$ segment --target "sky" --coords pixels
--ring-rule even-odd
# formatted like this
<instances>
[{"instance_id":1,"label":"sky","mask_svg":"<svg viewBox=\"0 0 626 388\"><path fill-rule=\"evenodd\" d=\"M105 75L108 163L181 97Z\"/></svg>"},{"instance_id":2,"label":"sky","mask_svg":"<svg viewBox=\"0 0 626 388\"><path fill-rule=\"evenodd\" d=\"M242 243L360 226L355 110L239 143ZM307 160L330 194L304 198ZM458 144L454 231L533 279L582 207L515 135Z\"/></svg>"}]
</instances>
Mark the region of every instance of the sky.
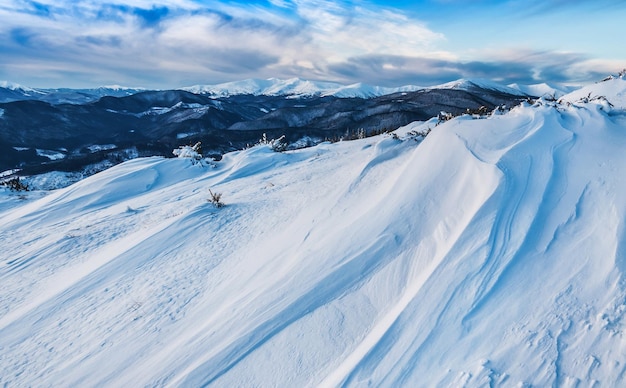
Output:
<instances>
[{"instance_id":1,"label":"sky","mask_svg":"<svg viewBox=\"0 0 626 388\"><path fill-rule=\"evenodd\" d=\"M362 0L264 0L248 1L226 0L0 0L0 79L32 87L94 87L109 85L163 89L234 81L252 78L293 78L386 86L418 85L429 86L464 78L488 79L506 84L518 83L586 84L626 68L626 45L621 41L626 34L626 0L392 0L388 1Z\"/></svg>"}]
</instances>

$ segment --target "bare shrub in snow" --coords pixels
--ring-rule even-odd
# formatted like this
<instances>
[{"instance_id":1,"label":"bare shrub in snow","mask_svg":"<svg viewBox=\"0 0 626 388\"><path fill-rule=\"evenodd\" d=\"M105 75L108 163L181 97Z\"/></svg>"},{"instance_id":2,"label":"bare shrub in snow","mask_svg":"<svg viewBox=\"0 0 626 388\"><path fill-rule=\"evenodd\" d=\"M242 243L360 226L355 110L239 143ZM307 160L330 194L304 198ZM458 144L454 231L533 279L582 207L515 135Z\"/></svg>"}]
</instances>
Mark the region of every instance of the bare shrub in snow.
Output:
<instances>
[{"instance_id":1,"label":"bare shrub in snow","mask_svg":"<svg viewBox=\"0 0 626 388\"><path fill-rule=\"evenodd\" d=\"M215 192L215 193L210 190L209 188L210 197L207 201L212 204L217 208L220 208L226 205L221 201L222 196L222 193Z\"/></svg>"},{"instance_id":2,"label":"bare shrub in snow","mask_svg":"<svg viewBox=\"0 0 626 388\"><path fill-rule=\"evenodd\" d=\"M623 79L626 78L626 69L623 69L617 73L617 76L614 76L612 73L601 80L598 82L604 82L609 81L614 79L619 78Z\"/></svg>"},{"instance_id":3,"label":"bare shrub in snow","mask_svg":"<svg viewBox=\"0 0 626 388\"><path fill-rule=\"evenodd\" d=\"M392 131L385 127L382 127L384 128L370 130L367 134L369 136L375 136L383 134L388 134Z\"/></svg>"},{"instance_id":4,"label":"bare shrub in snow","mask_svg":"<svg viewBox=\"0 0 626 388\"><path fill-rule=\"evenodd\" d=\"M481 106L478 108L467 108L466 110L466 114L470 115L475 118L485 118L488 113L489 112L487 107L485 106Z\"/></svg>"},{"instance_id":5,"label":"bare shrub in snow","mask_svg":"<svg viewBox=\"0 0 626 388\"><path fill-rule=\"evenodd\" d=\"M429 126L427 129L420 131L411 131L407 132L407 139L411 139L416 141L420 141L424 139L431 132L431 128Z\"/></svg>"},{"instance_id":6,"label":"bare shrub in snow","mask_svg":"<svg viewBox=\"0 0 626 388\"><path fill-rule=\"evenodd\" d=\"M292 150L306 148L314 146L322 142L324 140L320 138L316 138L308 136L303 136L303 137L294 142L291 143L288 147L289 150Z\"/></svg>"},{"instance_id":7,"label":"bare shrub in snow","mask_svg":"<svg viewBox=\"0 0 626 388\"><path fill-rule=\"evenodd\" d=\"M195 145L191 146L185 145L173 150L172 153L179 158L189 158L197 160L203 159L202 158L201 142L197 142Z\"/></svg>"},{"instance_id":8,"label":"bare shrub in snow","mask_svg":"<svg viewBox=\"0 0 626 388\"><path fill-rule=\"evenodd\" d=\"M491 113L491 117L492 116L502 115L511 110L506 106L508 105L499 105L495 107Z\"/></svg>"},{"instance_id":9,"label":"bare shrub in snow","mask_svg":"<svg viewBox=\"0 0 626 388\"><path fill-rule=\"evenodd\" d=\"M326 137L325 140L331 143L334 143L342 141L349 141L363 139L383 134L387 134L392 132L388 128L385 127L381 128L367 130L364 128L360 128L352 130L348 129L342 136L335 135L332 137Z\"/></svg>"},{"instance_id":10,"label":"bare shrub in snow","mask_svg":"<svg viewBox=\"0 0 626 388\"><path fill-rule=\"evenodd\" d=\"M282 135L281 138L268 140L267 136L264 132L262 137L256 145L261 146L269 146L269 148L276 152L283 152L287 150L288 144L284 140L286 135Z\"/></svg>"},{"instance_id":11,"label":"bare shrub in snow","mask_svg":"<svg viewBox=\"0 0 626 388\"><path fill-rule=\"evenodd\" d=\"M442 111L441 111L438 116L437 118L438 120L436 125L438 125L445 122L450 120L456 116L451 113L443 111Z\"/></svg>"},{"instance_id":12,"label":"bare shrub in snow","mask_svg":"<svg viewBox=\"0 0 626 388\"><path fill-rule=\"evenodd\" d=\"M366 138L367 134L364 128L358 128L357 130L350 132L351 131L346 131L346 133L343 139L344 140L355 140L362 139Z\"/></svg>"},{"instance_id":13,"label":"bare shrub in snow","mask_svg":"<svg viewBox=\"0 0 626 388\"><path fill-rule=\"evenodd\" d=\"M598 95L600 96L593 96L590 92L589 94L578 99L575 103L579 103L585 104L594 102L600 105L602 110L611 111L615 106L604 96ZM564 104L571 107L571 103L568 102L561 99L557 102L560 104Z\"/></svg>"},{"instance_id":14,"label":"bare shrub in snow","mask_svg":"<svg viewBox=\"0 0 626 388\"><path fill-rule=\"evenodd\" d=\"M18 176L14 178L10 179L0 182L0 185L8 187L11 191L29 191L29 189L27 185L21 182L21 181Z\"/></svg>"},{"instance_id":15,"label":"bare shrub in snow","mask_svg":"<svg viewBox=\"0 0 626 388\"><path fill-rule=\"evenodd\" d=\"M557 102L558 99L557 98L555 93L551 93L553 94L548 94L544 96L544 99L549 102Z\"/></svg>"},{"instance_id":16,"label":"bare shrub in snow","mask_svg":"<svg viewBox=\"0 0 626 388\"><path fill-rule=\"evenodd\" d=\"M197 142L194 146L185 145L173 150L172 153L179 158L187 158L191 160L192 164L196 165L197 164L201 166L208 165L215 167L212 159L205 159L202 154L201 142Z\"/></svg>"}]
</instances>

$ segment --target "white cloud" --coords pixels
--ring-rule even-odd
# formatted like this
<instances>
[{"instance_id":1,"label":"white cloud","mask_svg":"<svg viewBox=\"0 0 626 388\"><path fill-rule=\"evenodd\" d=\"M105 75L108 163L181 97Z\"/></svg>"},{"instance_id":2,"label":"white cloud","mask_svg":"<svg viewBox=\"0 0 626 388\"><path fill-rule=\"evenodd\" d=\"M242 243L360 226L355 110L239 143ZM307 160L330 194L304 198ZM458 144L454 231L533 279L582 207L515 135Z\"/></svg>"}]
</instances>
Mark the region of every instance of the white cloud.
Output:
<instances>
[{"instance_id":1,"label":"white cloud","mask_svg":"<svg viewBox=\"0 0 626 388\"><path fill-rule=\"evenodd\" d=\"M234 79L249 76L289 76L304 72L303 76L321 76L329 64L343 62L352 57L374 53L396 55L425 55L442 36L400 13L322 0L271 1L277 8L213 3L211 9L192 1L111 0L106 3L83 1L79 2L42 0L38 4L47 11L33 12L21 2L14 1L0 11L0 33L10 36L17 31L24 35L22 42L6 43L14 48L5 66L5 72L13 61L40 68L40 72L54 72L59 68L88 74L96 82L138 82L142 81L107 79L114 73L127 77L127 72L136 73L144 65L146 73L169 72L162 78L168 83L189 78L201 82L201 76L213 77L210 81L228 78ZM163 16L147 28L138 9L147 11L163 10ZM10 47L3 47L3 51L10 51Z\"/></svg>"},{"instance_id":2,"label":"white cloud","mask_svg":"<svg viewBox=\"0 0 626 388\"><path fill-rule=\"evenodd\" d=\"M322 0L301 0L296 2L297 6L296 11L301 18L307 22L307 27L312 38L312 43L324 51L328 60L342 60L350 57L375 53L394 55L416 55L426 53L444 38L442 34L431 31L418 21L410 19L404 15L390 10L365 8L360 6L339 6L337 2Z\"/></svg>"},{"instance_id":3,"label":"white cloud","mask_svg":"<svg viewBox=\"0 0 626 388\"><path fill-rule=\"evenodd\" d=\"M319 0L270 0L271 6L213 2L210 7L197 1L149 0L109 0L105 3L97 1L41 0L36 7L24 1L12 1L0 6L0 77L35 86L66 79L62 86L72 86L67 81L86 86L116 83L137 84L149 87L175 87L201 83L214 83L252 77L298 77L351 82L383 83L391 86L407 82L439 81L443 77L466 76L488 76L501 72L504 80L512 77L531 78L528 74L557 76L566 64L571 67L570 74L580 78L597 68L609 68L606 62L594 62L575 54L569 55L526 50L465 51L463 58L442 49L446 44L445 36L403 13L365 3ZM30 83L28 79L37 80L37 84ZM536 67L528 72L525 67Z\"/></svg>"},{"instance_id":4,"label":"white cloud","mask_svg":"<svg viewBox=\"0 0 626 388\"><path fill-rule=\"evenodd\" d=\"M268 0L272 5L283 8L287 8L291 7L291 3L289 1L285 0Z\"/></svg>"}]
</instances>

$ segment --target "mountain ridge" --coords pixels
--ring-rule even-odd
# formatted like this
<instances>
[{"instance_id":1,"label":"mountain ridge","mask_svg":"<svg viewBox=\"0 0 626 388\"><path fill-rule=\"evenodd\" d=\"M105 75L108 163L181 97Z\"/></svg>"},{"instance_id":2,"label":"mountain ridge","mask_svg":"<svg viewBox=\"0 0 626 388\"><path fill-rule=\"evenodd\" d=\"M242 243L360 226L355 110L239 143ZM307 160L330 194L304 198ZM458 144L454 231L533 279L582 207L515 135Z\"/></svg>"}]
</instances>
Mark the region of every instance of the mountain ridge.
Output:
<instances>
[{"instance_id":1,"label":"mountain ridge","mask_svg":"<svg viewBox=\"0 0 626 388\"><path fill-rule=\"evenodd\" d=\"M339 83L326 81L314 81L297 78L285 79L272 78L264 79L252 79L215 84L201 84L185 87L169 89L170 90L183 90L191 93L221 98L238 95L251 95L282 96L294 98L303 98L332 96L340 98L373 98L397 93L436 89L452 89L467 90L473 88L491 89L510 94L529 96L526 92L541 91L548 88L560 91L566 89L560 89L549 86L542 88L536 85L521 85L513 84L509 86L501 85L496 82L482 79L461 79L434 86L427 86L407 85L395 87L386 87L369 85L362 83L356 83L347 85ZM147 91L168 91L164 90L112 85L90 88L31 88L3 80L0 84L0 102L9 102L27 99L37 99L55 104L69 103L76 104L82 104L89 103L106 96L121 97Z\"/></svg>"},{"instance_id":2,"label":"mountain ridge","mask_svg":"<svg viewBox=\"0 0 626 388\"><path fill-rule=\"evenodd\" d=\"M401 92L423 90L423 87L408 85L397 87L390 87L372 86L361 83L346 85L332 82L303 80L298 78L286 79L269 78L264 80L258 79L251 79L212 85L197 85L181 89L198 94L205 94L214 96L225 97L238 94L243 94L277 96L290 96L296 98L319 96L334 96L342 98L369 98Z\"/></svg>"},{"instance_id":3,"label":"mountain ridge","mask_svg":"<svg viewBox=\"0 0 626 388\"><path fill-rule=\"evenodd\" d=\"M341 98L334 96L299 98L245 94L219 98L182 90L144 91L121 97L105 96L85 104L57 104L36 100L26 100L0 104L0 171L21 169L23 175L34 175L52 171L65 171L74 172L102 162L109 166L133 155L171 155L172 150L182 144L202 142L206 154L219 158L222 154L254 144L265 134L271 138L286 136L285 140L291 144L312 144L328 139L336 139L352 136L359 130L366 134L390 130L417 120L426 120L439 115L442 110L457 115L467 110L492 109L499 105L516 105L523 98L493 90L430 89L366 98Z\"/></svg>"}]
</instances>

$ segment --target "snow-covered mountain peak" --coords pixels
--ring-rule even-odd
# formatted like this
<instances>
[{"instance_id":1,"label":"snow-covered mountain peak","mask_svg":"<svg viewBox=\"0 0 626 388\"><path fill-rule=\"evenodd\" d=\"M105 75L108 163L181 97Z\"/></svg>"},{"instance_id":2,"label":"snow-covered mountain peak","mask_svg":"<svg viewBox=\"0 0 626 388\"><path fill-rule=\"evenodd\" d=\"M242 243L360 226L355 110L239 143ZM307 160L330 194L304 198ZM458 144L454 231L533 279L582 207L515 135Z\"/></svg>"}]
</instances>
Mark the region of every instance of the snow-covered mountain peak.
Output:
<instances>
[{"instance_id":1,"label":"snow-covered mountain peak","mask_svg":"<svg viewBox=\"0 0 626 388\"><path fill-rule=\"evenodd\" d=\"M509 94L516 95L526 95L525 93L517 89L497 83L493 81L482 79L461 79L428 88L430 89L448 89L469 90L473 90L479 88L493 90L498 91Z\"/></svg>"},{"instance_id":2,"label":"snow-covered mountain peak","mask_svg":"<svg viewBox=\"0 0 626 388\"><path fill-rule=\"evenodd\" d=\"M539 97L550 96L554 97L559 98L570 92L572 92L580 87L564 86L554 86L547 83L527 84L522 84L514 83L506 86L518 90L527 95L532 96Z\"/></svg>"},{"instance_id":3,"label":"snow-covered mountain peak","mask_svg":"<svg viewBox=\"0 0 626 388\"><path fill-rule=\"evenodd\" d=\"M257 94L274 83L271 79L264 80L258 79L248 79L244 80L222 83L214 85L198 85L182 88L184 90L198 94L209 94L219 96L226 96L232 94Z\"/></svg>"},{"instance_id":4,"label":"snow-covered mountain peak","mask_svg":"<svg viewBox=\"0 0 626 388\"><path fill-rule=\"evenodd\" d=\"M6 81L0 81L0 88L4 88L13 91L24 93L28 93L45 94L42 91L28 87L15 83L8 81L4 80Z\"/></svg>"},{"instance_id":5,"label":"snow-covered mountain peak","mask_svg":"<svg viewBox=\"0 0 626 388\"><path fill-rule=\"evenodd\" d=\"M232 95L242 94L301 97L322 96L352 97L367 98L404 91L414 91L422 88L410 85L396 88L391 88L372 86L360 83L345 85L333 82L315 81L305 80L298 78L284 79L270 78L265 80L255 79L250 79L213 85L197 85L181 89L198 94L206 94L213 95L217 97L224 97Z\"/></svg>"},{"instance_id":6,"label":"snow-covered mountain peak","mask_svg":"<svg viewBox=\"0 0 626 388\"><path fill-rule=\"evenodd\" d=\"M0 81L0 87L3 88L11 90L25 90L29 89L19 84L4 80L2 81Z\"/></svg>"},{"instance_id":7,"label":"snow-covered mountain peak","mask_svg":"<svg viewBox=\"0 0 626 388\"><path fill-rule=\"evenodd\" d=\"M294 78L285 80L274 79L272 79L273 84L269 87L263 90L261 94L270 95L281 95L304 96L312 96L320 94L325 90L338 88L342 86L336 83L311 81L298 78Z\"/></svg>"},{"instance_id":8,"label":"snow-covered mountain peak","mask_svg":"<svg viewBox=\"0 0 626 388\"><path fill-rule=\"evenodd\" d=\"M293 78L285 80L273 78L267 79L249 79L212 85L197 85L182 89L197 94L207 94L224 97L225 96L241 94L264 95L274 96L281 95L309 96L318 94L323 90L340 87L340 84L325 82L316 82Z\"/></svg>"},{"instance_id":9,"label":"snow-covered mountain peak","mask_svg":"<svg viewBox=\"0 0 626 388\"><path fill-rule=\"evenodd\" d=\"M145 90L147 89L140 87L131 87L114 84L112 85L104 85L97 88L96 89L96 90L100 90L109 91L107 90L114 91L124 91L135 92Z\"/></svg>"},{"instance_id":10,"label":"snow-covered mountain peak","mask_svg":"<svg viewBox=\"0 0 626 388\"><path fill-rule=\"evenodd\" d=\"M84 89L62 88L36 89L27 87L6 81L0 82L0 93L0 102L8 102L24 100L38 100L48 102L52 104L70 103L71 104L81 104L93 101L105 96L110 96L121 97L130 95L147 90L139 87L136 88L117 85L110 85L93 88Z\"/></svg>"}]
</instances>

